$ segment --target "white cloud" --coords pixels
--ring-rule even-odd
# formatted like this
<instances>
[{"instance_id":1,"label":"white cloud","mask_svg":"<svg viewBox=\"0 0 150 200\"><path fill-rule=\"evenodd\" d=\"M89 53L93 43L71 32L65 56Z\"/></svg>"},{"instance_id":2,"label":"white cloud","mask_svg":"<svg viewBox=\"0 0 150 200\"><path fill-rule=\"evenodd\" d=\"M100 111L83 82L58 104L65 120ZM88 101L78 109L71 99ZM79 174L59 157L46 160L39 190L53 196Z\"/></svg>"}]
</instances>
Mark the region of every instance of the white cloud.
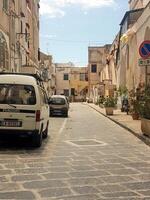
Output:
<instances>
[{"instance_id":1,"label":"white cloud","mask_svg":"<svg viewBox=\"0 0 150 200\"><path fill-rule=\"evenodd\" d=\"M66 14L65 13L63 10L56 6L52 4L51 6L51 4L48 0L44 1L46 0L42 0L40 4L40 13L41 15L45 15L52 18L58 17L62 17Z\"/></svg>"},{"instance_id":2,"label":"white cloud","mask_svg":"<svg viewBox=\"0 0 150 200\"><path fill-rule=\"evenodd\" d=\"M115 0L41 0L40 6L41 6L40 10L40 14L42 15L46 15L52 18L57 17L63 17L65 15L65 11L63 10L67 7L72 6L80 6L81 8L82 9L87 12L87 10L101 7L108 6L114 6L115 4Z\"/></svg>"},{"instance_id":3,"label":"white cloud","mask_svg":"<svg viewBox=\"0 0 150 200\"><path fill-rule=\"evenodd\" d=\"M41 39L42 38L46 38L51 39L52 38L56 38L56 35L44 34L40 34Z\"/></svg>"}]
</instances>

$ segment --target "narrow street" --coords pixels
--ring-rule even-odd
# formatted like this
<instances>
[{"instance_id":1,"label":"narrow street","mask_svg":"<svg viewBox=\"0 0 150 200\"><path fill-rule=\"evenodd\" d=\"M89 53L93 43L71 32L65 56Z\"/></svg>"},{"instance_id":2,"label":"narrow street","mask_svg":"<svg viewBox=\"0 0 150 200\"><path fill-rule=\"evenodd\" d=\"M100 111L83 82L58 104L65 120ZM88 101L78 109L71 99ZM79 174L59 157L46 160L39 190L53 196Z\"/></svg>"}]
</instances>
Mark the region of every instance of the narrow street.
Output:
<instances>
[{"instance_id":1,"label":"narrow street","mask_svg":"<svg viewBox=\"0 0 150 200\"><path fill-rule=\"evenodd\" d=\"M150 154L149 147L142 142L130 133L90 108L87 105L79 103L70 104L69 118L50 118L50 123L49 138L45 140L41 148L37 149L16 146L8 147L1 145L0 152L0 199L39 199L51 200L55 199L60 200L98 200L109 199L113 200L124 199L129 200L150 199Z\"/></svg>"}]
</instances>

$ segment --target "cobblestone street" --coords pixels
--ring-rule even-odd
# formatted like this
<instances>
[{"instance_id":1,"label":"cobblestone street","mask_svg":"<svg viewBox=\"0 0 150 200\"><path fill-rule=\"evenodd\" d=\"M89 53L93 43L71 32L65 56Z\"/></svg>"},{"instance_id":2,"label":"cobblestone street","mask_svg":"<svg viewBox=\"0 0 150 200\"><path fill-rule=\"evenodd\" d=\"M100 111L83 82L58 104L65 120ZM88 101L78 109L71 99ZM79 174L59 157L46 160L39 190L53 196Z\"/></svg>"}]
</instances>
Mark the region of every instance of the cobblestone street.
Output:
<instances>
[{"instance_id":1,"label":"cobblestone street","mask_svg":"<svg viewBox=\"0 0 150 200\"><path fill-rule=\"evenodd\" d=\"M69 118L50 118L50 122L49 137L44 142L41 148L37 149L33 149L21 143L23 147L19 144L12 145L1 143L0 154L0 199L24 199L51 200L55 199L60 200L100 200L107 199L116 200L120 199L125 200L146 200L150 199L150 152L149 147L130 133L113 122L98 113L86 105L78 103L70 104Z\"/></svg>"}]
</instances>

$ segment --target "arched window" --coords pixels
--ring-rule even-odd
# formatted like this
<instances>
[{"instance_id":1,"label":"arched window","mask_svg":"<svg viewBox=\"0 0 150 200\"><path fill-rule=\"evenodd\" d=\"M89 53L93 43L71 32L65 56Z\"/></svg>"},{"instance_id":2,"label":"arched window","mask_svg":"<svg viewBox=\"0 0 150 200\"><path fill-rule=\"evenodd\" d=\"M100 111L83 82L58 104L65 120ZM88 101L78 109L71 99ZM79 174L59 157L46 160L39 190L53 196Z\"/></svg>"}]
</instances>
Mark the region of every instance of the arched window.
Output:
<instances>
[{"instance_id":1,"label":"arched window","mask_svg":"<svg viewBox=\"0 0 150 200\"><path fill-rule=\"evenodd\" d=\"M4 35L3 36L2 32L0 32L0 69L9 69L9 61L8 50L6 41Z\"/></svg>"}]
</instances>

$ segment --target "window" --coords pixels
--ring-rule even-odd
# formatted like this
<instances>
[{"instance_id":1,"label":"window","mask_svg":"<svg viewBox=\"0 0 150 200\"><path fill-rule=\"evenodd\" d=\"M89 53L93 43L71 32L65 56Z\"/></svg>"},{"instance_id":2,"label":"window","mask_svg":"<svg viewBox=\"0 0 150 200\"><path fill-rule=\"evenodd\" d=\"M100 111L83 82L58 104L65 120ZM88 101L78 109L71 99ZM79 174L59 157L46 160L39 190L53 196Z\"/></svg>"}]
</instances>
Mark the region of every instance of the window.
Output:
<instances>
[{"instance_id":1,"label":"window","mask_svg":"<svg viewBox=\"0 0 150 200\"><path fill-rule=\"evenodd\" d=\"M0 34L0 68L3 69L8 69L9 65L9 61L8 50L6 41L3 34L2 33L1 31Z\"/></svg>"},{"instance_id":2,"label":"window","mask_svg":"<svg viewBox=\"0 0 150 200\"><path fill-rule=\"evenodd\" d=\"M91 67L91 72L93 73L97 73L97 65L96 64L92 64Z\"/></svg>"},{"instance_id":3,"label":"window","mask_svg":"<svg viewBox=\"0 0 150 200\"><path fill-rule=\"evenodd\" d=\"M30 85L22 85L6 84L0 84L0 104L12 104L29 105L35 105L36 103L36 97L34 87Z\"/></svg>"},{"instance_id":4,"label":"window","mask_svg":"<svg viewBox=\"0 0 150 200\"><path fill-rule=\"evenodd\" d=\"M50 100L50 104L57 105L65 105L65 103L66 103L64 98L54 97L56 98L51 98Z\"/></svg>"},{"instance_id":5,"label":"window","mask_svg":"<svg viewBox=\"0 0 150 200\"><path fill-rule=\"evenodd\" d=\"M23 23L22 20L20 26L21 24L21 33L23 33Z\"/></svg>"},{"instance_id":6,"label":"window","mask_svg":"<svg viewBox=\"0 0 150 200\"><path fill-rule=\"evenodd\" d=\"M80 81L85 81L85 73L80 73Z\"/></svg>"},{"instance_id":7,"label":"window","mask_svg":"<svg viewBox=\"0 0 150 200\"><path fill-rule=\"evenodd\" d=\"M69 96L69 89L64 89L64 94L65 96Z\"/></svg>"},{"instance_id":8,"label":"window","mask_svg":"<svg viewBox=\"0 0 150 200\"><path fill-rule=\"evenodd\" d=\"M69 80L69 75L68 74L64 74L64 80Z\"/></svg>"},{"instance_id":9,"label":"window","mask_svg":"<svg viewBox=\"0 0 150 200\"><path fill-rule=\"evenodd\" d=\"M75 88L71 88L71 95L75 96Z\"/></svg>"},{"instance_id":10,"label":"window","mask_svg":"<svg viewBox=\"0 0 150 200\"><path fill-rule=\"evenodd\" d=\"M8 10L8 0L3 0L3 8L4 10Z\"/></svg>"}]
</instances>

